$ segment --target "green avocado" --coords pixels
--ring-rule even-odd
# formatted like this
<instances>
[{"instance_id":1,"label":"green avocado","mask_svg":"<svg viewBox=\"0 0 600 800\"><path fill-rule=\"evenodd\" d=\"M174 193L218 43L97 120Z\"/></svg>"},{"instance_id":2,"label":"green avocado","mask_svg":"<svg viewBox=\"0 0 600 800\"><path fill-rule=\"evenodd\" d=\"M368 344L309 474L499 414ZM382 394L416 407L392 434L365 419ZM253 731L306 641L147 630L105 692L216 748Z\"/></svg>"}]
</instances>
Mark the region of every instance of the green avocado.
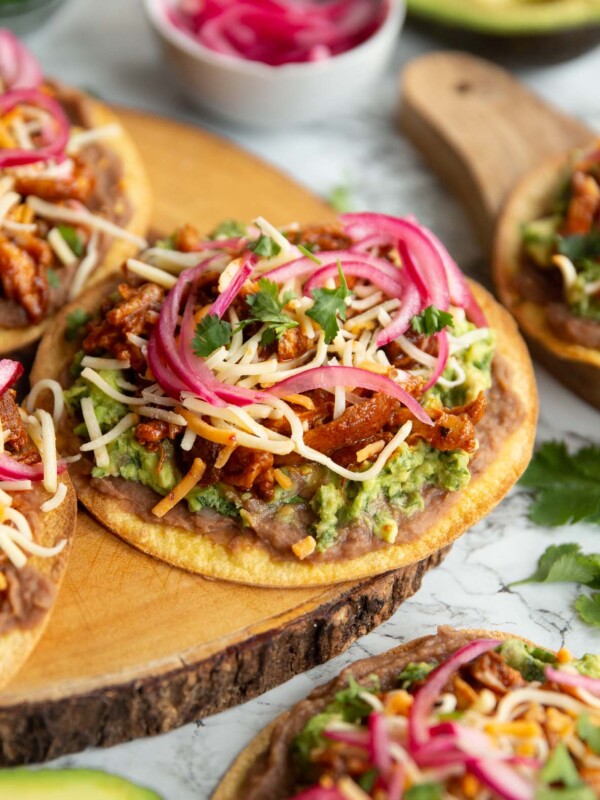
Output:
<instances>
[{"instance_id":1,"label":"green avocado","mask_svg":"<svg viewBox=\"0 0 600 800\"><path fill-rule=\"evenodd\" d=\"M0 800L83 800L157 800L161 800L160 796L152 790L138 786L118 776L91 769L75 769L53 770L49 769L33 770L19 768L0 770Z\"/></svg>"},{"instance_id":2,"label":"green avocado","mask_svg":"<svg viewBox=\"0 0 600 800\"><path fill-rule=\"evenodd\" d=\"M440 24L495 35L523 35L559 32L596 25L600 25L600 0L407 0L408 12Z\"/></svg>"}]
</instances>

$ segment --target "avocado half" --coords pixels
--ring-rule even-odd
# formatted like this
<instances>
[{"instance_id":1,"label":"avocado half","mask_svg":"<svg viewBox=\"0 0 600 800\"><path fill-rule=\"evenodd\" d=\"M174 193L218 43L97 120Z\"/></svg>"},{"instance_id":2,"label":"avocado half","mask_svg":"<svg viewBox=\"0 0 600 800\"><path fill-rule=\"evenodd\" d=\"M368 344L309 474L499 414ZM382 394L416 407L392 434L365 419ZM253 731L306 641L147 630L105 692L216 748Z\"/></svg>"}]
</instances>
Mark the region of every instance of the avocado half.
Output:
<instances>
[{"instance_id":1,"label":"avocado half","mask_svg":"<svg viewBox=\"0 0 600 800\"><path fill-rule=\"evenodd\" d=\"M600 26L600 0L406 0L409 13L442 25L466 29L490 35L513 36L558 33L589 27Z\"/></svg>"},{"instance_id":2,"label":"avocado half","mask_svg":"<svg viewBox=\"0 0 600 800\"><path fill-rule=\"evenodd\" d=\"M53 770L49 769L33 770L19 768L0 770L0 800L161 800L160 796L151 790L136 785L118 776L95 770L83 769L75 769Z\"/></svg>"}]
</instances>

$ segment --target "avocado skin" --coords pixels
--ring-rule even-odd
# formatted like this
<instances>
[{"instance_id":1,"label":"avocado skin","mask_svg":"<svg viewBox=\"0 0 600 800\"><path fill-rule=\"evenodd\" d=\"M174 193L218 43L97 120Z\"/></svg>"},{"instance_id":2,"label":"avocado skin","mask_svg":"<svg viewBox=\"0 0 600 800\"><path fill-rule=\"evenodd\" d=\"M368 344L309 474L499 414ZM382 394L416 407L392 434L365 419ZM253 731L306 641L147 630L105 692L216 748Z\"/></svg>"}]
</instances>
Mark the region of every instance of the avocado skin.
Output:
<instances>
[{"instance_id":1,"label":"avocado skin","mask_svg":"<svg viewBox=\"0 0 600 800\"><path fill-rule=\"evenodd\" d=\"M18 768L0 770L0 800L85 800L139 800L163 800L152 790L138 786L118 776L92 769L34 770Z\"/></svg>"}]
</instances>

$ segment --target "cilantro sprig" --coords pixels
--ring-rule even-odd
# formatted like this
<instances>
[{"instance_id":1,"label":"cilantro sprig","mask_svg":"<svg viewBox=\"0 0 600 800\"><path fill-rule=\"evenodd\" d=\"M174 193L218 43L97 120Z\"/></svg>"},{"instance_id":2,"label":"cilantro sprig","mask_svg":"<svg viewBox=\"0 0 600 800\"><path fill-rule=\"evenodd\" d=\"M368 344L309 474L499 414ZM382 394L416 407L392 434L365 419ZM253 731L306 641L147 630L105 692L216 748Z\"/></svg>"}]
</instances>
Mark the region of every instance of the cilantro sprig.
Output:
<instances>
[{"instance_id":1,"label":"cilantro sprig","mask_svg":"<svg viewBox=\"0 0 600 800\"><path fill-rule=\"evenodd\" d=\"M594 589L600 589L600 553L582 553L580 545L573 543L549 546L538 560L537 568L531 576L511 584L513 586L529 583L574 583ZM582 593L575 602L574 606L581 620L593 626L600 627L600 592L594 592L590 595Z\"/></svg>"},{"instance_id":2,"label":"cilantro sprig","mask_svg":"<svg viewBox=\"0 0 600 800\"><path fill-rule=\"evenodd\" d=\"M314 304L305 314L319 324L325 334L325 341L328 345L335 337L339 331L338 317L345 322L347 309L345 301L351 294L340 263L338 260L338 270L340 285L334 289L312 289Z\"/></svg>"},{"instance_id":3,"label":"cilantro sprig","mask_svg":"<svg viewBox=\"0 0 600 800\"><path fill-rule=\"evenodd\" d=\"M432 304L417 315L413 316L411 320L411 327L414 332L421 335L430 336L442 331L445 327L452 327L453 323L453 318L451 313L439 309Z\"/></svg>"},{"instance_id":4,"label":"cilantro sprig","mask_svg":"<svg viewBox=\"0 0 600 800\"><path fill-rule=\"evenodd\" d=\"M262 233L257 240L248 244L248 249L255 253L257 255L268 258L278 255L280 253L281 249L280 245L275 242L272 238Z\"/></svg>"},{"instance_id":5,"label":"cilantro sprig","mask_svg":"<svg viewBox=\"0 0 600 800\"><path fill-rule=\"evenodd\" d=\"M65 334L65 339L68 341L74 341L77 337L81 328L91 320L91 315L81 308L76 308L75 310L67 315Z\"/></svg>"},{"instance_id":6,"label":"cilantro sprig","mask_svg":"<svg viewBox=\"0 0 600 800\"><path fill-rule=\"evenodd\" d=\"M520 482L522 486L531 489L536 497L529 510L530 519L540 525L551 526L570 524L584 520L594 523L600 523L600 446L592 445L580 449L577 453L570 454L564 442L551 441L543 444L534 456Z\"/></svg>"},{"instance_id":7,"label":"cilantro sprig","mask_svg":"<svg viewBox=\"0 0 600 800\"><path fill-rule=\"evenodd\" d=\"M292 318L283 311L284 306L294 297L293 292L285 292L280 300L279 295L279 288L276 283L266 278L261 278L258 283L259 291L246 297L251 312L250 316L239 323L238 330L243 329L250 324L258 322L266 326L261 338L261 345L266 346L271 344L282 336L286 331L298 326L298 322Z\"/></svg>"},{"instance_id":8,"label":"cilantro sprig","mask_svg":"<svg viewBox=\"0 0 600 800\"><path fill-rule=\"evenodd\" d=\"M232 335L232 325L227 321L221 320L217 315L207 314L197 323L196 327L195 334L192 340L192 348L195 354L201 357L207 357L219 347L228 345L231 341Z\"/></svg>"}]
</instances>

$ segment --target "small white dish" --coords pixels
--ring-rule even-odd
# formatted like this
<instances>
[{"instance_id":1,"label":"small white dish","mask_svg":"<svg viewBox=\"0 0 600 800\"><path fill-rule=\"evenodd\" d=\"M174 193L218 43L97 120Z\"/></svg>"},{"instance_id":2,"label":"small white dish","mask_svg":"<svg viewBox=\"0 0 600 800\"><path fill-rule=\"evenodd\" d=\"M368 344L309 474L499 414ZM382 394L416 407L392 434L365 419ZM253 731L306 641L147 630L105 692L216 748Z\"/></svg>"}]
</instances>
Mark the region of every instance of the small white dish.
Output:
<instances>
[{"instance_id":1,"label":"small white dish","mask_svg":"<svg viewBox=\"0 0 600 800\"><path fill-rule=\"evenodd\" d=\"M171 23L167 14L169 0L144 0L148 16L160 40L166 59L178 77L186 93L195 104L231 122L262 128L285 127L326 117L337 110L347 107L367 90L382 72L392 53L405 16L405 0L389 0L386 18L376 32L362 44L339 55L313 62L289 64L275 67L259 62L222 55L203 46Z\"/></svg>"}]
</instances>

